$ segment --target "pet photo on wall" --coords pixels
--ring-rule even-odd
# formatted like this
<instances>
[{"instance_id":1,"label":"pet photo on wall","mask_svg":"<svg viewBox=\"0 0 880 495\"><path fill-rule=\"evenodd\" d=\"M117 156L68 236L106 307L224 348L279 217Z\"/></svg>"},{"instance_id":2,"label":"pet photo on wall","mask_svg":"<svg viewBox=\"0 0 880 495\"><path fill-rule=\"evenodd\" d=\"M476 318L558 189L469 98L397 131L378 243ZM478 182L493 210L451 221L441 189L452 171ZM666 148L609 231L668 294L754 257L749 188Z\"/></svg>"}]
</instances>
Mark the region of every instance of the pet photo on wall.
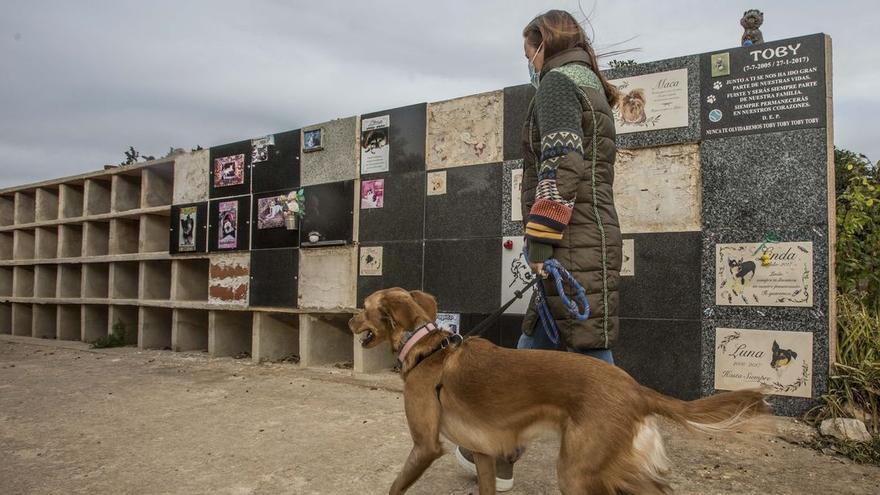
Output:
<instances>
[{"instance_id":1,"label":"pet photo on wall","mask_svg":"<svg viewBox=\"0 0 880 495\"><path fill-rule=\"evenodd\" d=\"M269 135L252 140L252 158L251 163L254 164L266 161L269 159L272 145L274 147L274 135Z\"/></svg>"},{"instance_id":2,"label":"pet photo on wall","mask_svg":"<svg viewBox=\"0 0 880 495\"><path fill-rule=\"evenodd\" d=\"M279 228L284 226L283 205L283 197L271 196L273 197L258 198L257 229L263 229Z\"/></svg>"},{"instance_id":3,"label":"pet photo on wall","mask_svg":"<svg viewBox=\"0 0 880 495\"><path fill-rule=\"evenodd\" d=\"M237 239L238 201L227 201L218 203L218 249L233 249L237 248Z\"/></svg>"},{"instance_id":4,"label":"pet photo on wall","mask_svg":"<svg viewBox=\"0 0 880 495\"><path fill-rule=\"evenodd\" d=\"M389 171L389 157L390 153L389 138L390 115L386 115L377 117L364 119L362 123L361 148L361 174L384 172Z\"/></svg>"},{"instance_id":5,"label":"pet photo on wall","mask_svg":"<svg viewBox=\"0 0 880 495\"><path fill-rule=\"evenodd\" d=\"M244 174L245 154L239 154L225 157L216 158L214 164L214 187L216 188L244 184Z\"/></svg>"},{"instance_id":6,"label":"pet photo on wall","mask_svg":"<svg viewBox=\"0 0 880 495\"><path fill-rule=\"evenodd\" d=\"M179 214L179 228L178 251L183 252L196 251L195 232L197 221L197 207L185 207L180 209Z\"/></svg>"},{"instance_id":7,"label":"pet photo on wall","mask_svg":"<svg viewBox=\"0 0 880 495\"><path fill-rule=\"evenodd\" d=\"M608 81L620 91L620 100L613 110L617 134L682 127L688 127L688 92L687 69L677 69L675 70L616 79Z\"/></svg>"},{"instance_id":8,"label":"pet photo on wall","mask_svg":"<svg viewBox=\"0 0 880 495\"><path fill-rule=\"evenodd\" d=\"M362 182L361 189L361 208L364 209L383 208L384 204L384 179L378 179L376 180L366 180Z\"/></svg>"},{"instance_id":9,"label":"pet photo on wall","mask_svg":"<svg viewBox=\"0 0 880 495\"><path fill-rule=\"evenodd\" d=\"M303 131L303 152L311 152L323 149L322 134L322 128Z\"/></svg>"}]
</instances>

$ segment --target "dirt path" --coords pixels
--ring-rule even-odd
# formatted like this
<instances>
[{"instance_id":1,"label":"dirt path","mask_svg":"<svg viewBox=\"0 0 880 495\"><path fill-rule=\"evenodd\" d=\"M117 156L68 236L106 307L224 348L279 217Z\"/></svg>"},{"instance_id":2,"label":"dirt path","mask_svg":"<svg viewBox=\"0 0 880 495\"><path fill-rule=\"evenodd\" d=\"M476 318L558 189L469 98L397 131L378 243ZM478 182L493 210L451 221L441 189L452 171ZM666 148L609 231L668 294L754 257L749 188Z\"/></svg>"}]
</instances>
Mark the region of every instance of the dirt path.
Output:
<instances>
[{"instance_id":1,"label":"dirt path","mask_svg":"<svg viewBox=\"0 0 880 495\"><path fill-rule=\"evenodd\" d=\"M1 336L0 349L0 492L7 494L42 493L76 493L368 494L385 493L410 448L397 376L356 379L346 370L301 370L292 365L253 365L248 361L208 358L205 354L129 349L90 350L81 344ZM794 445L784 440L742 435L723 440L687 436L679 428L665 424L664 432L674 468L673 482L679 494L880 494L880 468L857 465ZM531 447L517 467L516 494L555 493L555 443L547 439ZM460 472L449 454L436 462L410 492L416 494L464 494L471 490L474 481ZM784 429L787 436L804 434L799 426L787 420Z\"/></svg>"}]
</instances>

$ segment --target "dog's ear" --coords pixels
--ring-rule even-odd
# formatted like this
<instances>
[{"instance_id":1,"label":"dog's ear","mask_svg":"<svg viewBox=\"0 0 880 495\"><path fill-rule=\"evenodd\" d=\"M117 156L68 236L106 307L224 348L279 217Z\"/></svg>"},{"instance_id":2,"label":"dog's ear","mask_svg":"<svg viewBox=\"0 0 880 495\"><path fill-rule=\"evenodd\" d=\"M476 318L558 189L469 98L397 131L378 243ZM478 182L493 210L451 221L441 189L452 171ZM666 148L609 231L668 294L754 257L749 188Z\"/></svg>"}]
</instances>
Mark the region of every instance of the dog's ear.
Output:
<instances>
[{"instance_id":1,"label":"dog's ear","mask_svg":"<svg viewBox=\"0 0 880 495\"><path fill-rule=\"evenodd\" d=\"M403 329L409 329L416 317L416 304L406 291L398 290L386 292L381 299L378 307L385 317L391 319L399 327Z\"/></svg>"},{"instance_id":2,"label":"dog's ear","mask_svg":"<svg viewBox=\"0 0 880 495\"><path fill-rule=\"evenodd\" d=\"M431 321L436 321L437 315L437 303L435 297L425 292L418 290L408 292L415 301L427 314Z\"/></svg>"}]
</instances>

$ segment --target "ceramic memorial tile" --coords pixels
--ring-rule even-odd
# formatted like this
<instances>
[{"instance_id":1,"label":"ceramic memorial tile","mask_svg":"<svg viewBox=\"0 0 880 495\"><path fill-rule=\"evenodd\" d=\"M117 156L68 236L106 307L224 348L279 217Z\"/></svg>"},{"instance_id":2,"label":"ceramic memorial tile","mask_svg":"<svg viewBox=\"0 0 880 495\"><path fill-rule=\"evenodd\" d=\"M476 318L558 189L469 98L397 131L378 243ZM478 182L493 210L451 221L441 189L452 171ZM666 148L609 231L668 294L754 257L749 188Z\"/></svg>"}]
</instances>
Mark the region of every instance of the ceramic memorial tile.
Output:
<instances>
[{"instance_id":1,"label":"ceramic memorial tile","mask_svg":"<svg viewBox=\"0 0 880 495\"><path fill-rule=\"evenodd\" d=\"M618 150L615 166L614 197L621 228L623 233L699 231L701 226L700 215L701 204L700 157L699 146L694 143L633 150Z\"/></svg>"},{"instance_id":2,"label":"ceramic memorial tile","mask_svg":"<svg viewBox=\"0 0 880 495\"><path fill-rule=\"evenodd\" d=\"M386 164L381 167L393 174L420 171L425 171L426 103L421 103L413 105L361 115L362 129L365 122L375 119L386 119L390 120L387 139L388 156ZM378 172L382 170L374 170L372 166L364 167L364 161L362 155L361 166L361 175L366 175ZM369 131L361 130L361 144L365 142L364 133ZM374 154L372 159L376 160L378 155Z\"/></svg>"},{"instance_id":3,"label":"ceramic memorial tile","mask_svg":"<svg viewBox=\"0 0 880 495\"><path fill-rule=\"evenodd\" d=\"M426 165L429 170L497 162L502 160L503 122L503 91L496 91L429 104L427 110L427 148Z\"/></svg>"},{"instance_id":4,"label":"ceramic memorial tile","mask_svg":"<svg viewBox=\"0 0 880 495\"><path fill-rule=\"evenodd\" d=\"M620 91L620 100L614 111L616 131L618 135L636 132L683 127L688 127L688 72L685 68L674 70L640 75L608 81Z\"/></svg>"},{"instance_id":5,"label":"ceramic memorial tile","mask_svg":"<svg viewBox=\"0 0 880 495\"><path fill-rule=\"evenodd\" d=\"M425 219L425 239L457 239L483 237L496 237L501 235L501 223L498 218L502 205L503 168L497 164L484 165L447 169L446 194L426 196Z\"/></svg>"},{"instance_id":6,"label":"ceramic memorial tile","mask_svg":"<svg viewBox=\"0 0 880 495\"><path fill-rule=\"evenodd\" d=\"M174 173L173 204L195 203L208 200L209 162L210 152L204 149L175 156L174 163Z\"/></svg>"},{"instance_id":7,"label":"ceramic memorial tile","mask_svg":"<svg viewBox=\"0 0 880 495\"><path fill-rule=\"evenodd\" d=\"M304 193L305 212L300 224L300 245L304 247L311 247L332 244L346 244L352 242L354 205L354 181L344 181L303 187Z\"/></svg>"},{"instance_id":8,"label":"ceramic memorial tile","mask_svg":"<svg viewBox=\"0 0 880 495\"><path fill-rule=\"evenodd\" d=\"M388 172L390 165L390 148L389 143L390 121L390 114L361 119L360 154L361 174Z\"/></svg>"},{"instance_id":9,"label":"ceramic memorial tile","mask_svg":"<svg viewBox=\"0 0 880 495\"><path fill-rule=\"evenodd\" d=\"M524 240L522 236L503 237L501 293L501 300L505 302L515 296L515 291L520 290L535 277L523 254ZM534 289L530 288L527 292L507 309L504 313L517 314L524 314L527 310L531 295Z\"/></svg>"},{"instance_id":10,"label":"ceramic memorial tile","mask_svg":"<svg viewBox=\"0 0 880 495\"><path fill-rule=\"evenodd\" d=\"M178 253L205 252L206 244L206 234L208 222L207 213L207 202L171 206L170 221L169 252L173 254Z\"/></svg>"},{"instance_id":11,"label":"ceramic memorial tile","mask_svg":"<svg viewBox=\"0 0 880 495\"><path fill-rule=\"evenodd\" d=\"M523 160L513 160L504 162L503 167L504 169L502 191L503 195L502 200L502 234L507 236L524 235L521 201L521 189L523 169Z\"/></svg>"},{"instance_id":12,"label":"ceramic memorial tile","mask_svg":"<svg viewBox=\"0 0 880 495\"><path fill-rule=\"evenodd\" d=\"M361 190L362 196L358 220L358 237L360 242L380 242L396 240L411 240L423 238L425 191L425 172L404 172L402 173L374 174L361 181ZM371 189L373 193L368 193L367 188ZM378 189L379 196L375 196ZM381 185L377 189L376 184Z\"/></svg>"},{"instance_id":13,"label":"ceramic memorial tile","mask_svg":"<svg viewBox=\"0 0 880 495\"><path fill-rule=\"evenodd\" d=\"M209 251L236 250L249 250L250 212L250 196L242 196L235 198L230 198L211 201L209 209Z\"/></svg>"},{"instance_id":14,"label":"ceramic memorial tile","mask_svg":"<svg viewBox=\"0 0 880 495\"><path fill-rule=\"evenodd\" d=\"M635 276L635 254L634 239L623 239L622 252L623 260L620 272L620 276L625 276L630 277Z\"/></svg>"},{"instance_id":15,"label":"ceramic memorial tile","mask_svg":"<svg viewBox=\"0 0 880 495\"><path fill-rule=\"evenodd\" d=\"M212 304L225 305L247 305L250 279L250 255L246 253L240 254L229 254L211 255L209 269L209 279L208 302Z\"/></svg>"},{"instance_id":16,"label":"ceramic memorial tile","mask_svg":"<svg viewBox=\"0 0 880 495\"><path fill-rule=\"evenodd\" d=\"M447 175L445 170L440 171L430 172L427 175L427 195L441 195L446 194L447 187L446 186Z\"/></svg>"},{"instance_id":17,"label":"ceramic memorial tile","mask_svg":"<svg viewBox=\"0 0 880 495\"><path fill-rule=\"evenodd\" d=\"M826 126L826 98L825 35L817 34L715 52L702 55L702 100L701 111L703 135L705 139L728 136Z\"/></svg>"},{"instance_id":18,"label":"ceramic memorial tile","mask_svg":"<svg viewBox=\"0 0 880 495\"><path fill-rule=\"evenodd\" d=\"M305 186L355 179L359 173L357 167L359 155L358 143L359 130L357 126L357 116L330 121L316 126L310 126L303 129L302 140L301 173L301 184Z\"/></svg>"},{"instance_id":19,"label":"ceramic memorial tile","mask_svg":"<svg viewBox=\"0 0 880 495\"><path fill-rule=\"evenodd\" d=\"M363 302L366 297L378 290L393 287L400 287L407 290L422 289L422 258L423 252L422 241L417 240L412 241L400 241L364 244L360 245L359 255L360 261L357 299L358 307L363 307ZM375 261L371 261L368 257L381 261L378 268Z\"/></svg>"},{"instance_id":20,"label":"ceramic memorial tile","mask_svg":"<svg viewBox=\"0 0 880 495\"><path fill-rule=\"evenodd\" d=\"M359 276L382 276L383 250L382 246L361 246L359 252L360 252L359 261Z\"/></svg>"},{"instance_id":21,"label":"ceramic memorial tile","mask_svg":"<svg viewBox=\"0 0 880 495\"><path fill-rule=\"evenodd\" d=\"M504 104L503 127L504 131L503 142L503 160L523 159L523 130L527 114L528 107L535 94L535 89L530 83L504 88Z\"/></svg>"},{"instance_id":22,"label":"ceramic memorial tile","mask_svg":"<svg viewBox=\"0 0 880 495\"><path fill-rule=\"evenodd\" d=\"M281 249L270 249L250 251L250 292L249 303L251 307L280 307L295 308L297 304L297 298L299 274L299 260L298 249L285 248Z\"/></svg>"},{"instance_id":23,"label":"ceramic memorial tile","mask_svg":"<svg viewBox=\"0 0 880 495\"><path fill-rule=\"evenodd\" d=\"M715 244L716 266L715 288L717 305L774 306L813 306L813 255L812 242L778 242L780 243Z\"/></svg>"},{"instance_id":24,"label":"ceramic memorial tile","mask_svg":"<svg viewBox=\"0 0 880 495\"><path fill-rule=\"evenodd\" d=\"M299 229L300 219L295 210L299 209L298 195L296 190L254 194L252 208L254 215L251 232L251 249L257 249L291 247L297 247L299 240Z\"/></svg>"},{"instance_id":25,"label":"ceramic memorial tile","mask_svg":"<svg viewBox=\"0 0 880 495\"><path fill-rule=\"evenodd\" d=\"M438 312L437 314L436 323L438 327L452 333L461 333L461 313L448 313Z\"/></svg>"},{"instance_id":26,"label":"ceramic memorial tile","mask_svg":"<svg viewBox=\"0 0 880 495\"><path fill-rule=\"evenodd\" d=\"M300 182L300 139L301 131L298 129L251 140L252 180L252 188L254 193L274 191L297 188ZM255 156L258 161L254 161Z\"/></svg>"},{"instance_id":27,"label":"ceramic memorial tile","mask_svg":"<svg viewBox=\"0 0 880 495\"><path fill-rule=\"evenodd\" d=\"M343 308L354 308L356 304L356 278L358 259L355 247L326 247L328 248L300 249L299 280L299 290L298 307L303 308L330 309Z\"/></svg>"},{"instance_id":28,"label":"ceramic memorial tile","mask_svg":"<svg viewBox=\"0 0 880 495\"><path fill-rule=\"evenodd\" d=\"M424 265L424 290L434 295L438 300L439 307L445 311L481 313L490 313L500 307L502 238L490 238L459 240L425 240Z\"/></svg>"},{"instance_id":29,"label":"ceramic memorial tile","mask_svg":"<svg viewBox=\"0 0 880 495\"><path fill-rule=\"evenodd\" d=\"M641 384L668 395L685 400L692 400L701 397L701 378L702 374L701 351L702 344L701 333L701 321L697 320L625 318L621 317L619 337L613 349L615 364L627 372Z\"/></svg>"},{"instance_id":30,"label":"ceramic memorial tile","mask_svg":"<svg viewBox=\"0 0 880 495\"><path fill-rule=\"evenodd\" d=\"M799 332L741 329L716 328L715 351L714 388L721 390L735 390L759 387L763 387L774 394L801 397L812 397L812 366L813 334L809 332Z\"/></svg>"},{"instance_id":31,"label":"ceramic memorial tile","mask_svg":"<svg viewBox=\"0 0 880 495\"><path fill-rule=\"evenodd\" d=\"M250 139L224 145L212 147L209 152L210 160L208 165L209 177L209 197L213 198L237 196L250 193L251 163L252 146Z\"/></svg>"}]
</instances>

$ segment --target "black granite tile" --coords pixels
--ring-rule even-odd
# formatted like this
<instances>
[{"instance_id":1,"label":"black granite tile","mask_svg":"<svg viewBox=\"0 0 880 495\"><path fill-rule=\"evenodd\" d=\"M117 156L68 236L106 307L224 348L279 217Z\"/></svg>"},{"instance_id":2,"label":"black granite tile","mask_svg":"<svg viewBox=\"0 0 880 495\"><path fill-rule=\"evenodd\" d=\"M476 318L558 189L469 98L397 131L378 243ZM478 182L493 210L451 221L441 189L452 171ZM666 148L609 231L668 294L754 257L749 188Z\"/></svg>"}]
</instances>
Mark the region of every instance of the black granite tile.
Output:
<instances>
[{"instance_id":1,"label":"black granite tile","mask_svg":"<svg viewBox=\"0 0 880 495\"><path fill-rule=\"evenodd\" d=\"M522 324L523 326L524 315L512 314L505 314L500 317L499 340L498 345L507 348L516 348L519 339L522 332Z\"/></svg>"},{"instance_id":2,"label":"black granite tile","mask_svg":"<svg viewBox=\"0 0 880 495\"><path fill-rule=\"evenodd\" d=\"M501 224L498 214L502 209L503 169L500 163L452 168L446 170L446 194L427 196L425 212L425 239L456 239L497 237L501 235Z\"/></svg>"},{"instance_id":3,"label":"black granite tile","mask_svg":"<svg viewBox=\"0 0 880 495\"><path fill-rule=\"evenodd\" d=\"M503 167L504 171L503 175L502 196L502 216L501 220L502 228L502 235L507 236L518 236L524 234L524 226L522 220L511 220L512 216L512 199L513 195L521 195L520 189L512 190L512 173L517 170L522 170L523 166L523 160L512 160L503 162Z\"/></svg>"},{"instance_id":4,"label":"black granite tile","mask_svg":"<svg viewBox=\"0 0 880 495\"><path fill-rule=\"evenodd\" d=\"M762 228L797 225L821 225L827 223L827 138L825 129L807 129L801 130L715 139L701 143L702 207L702 229Z\"/></svg>"},{"instance_id":5,"label":"black granite tile","mask_svg":"<svg viewBox=\"0 0 880 495\"><path fill-rule=\"evenodd\" d=\"M233 198L215 199L210 201L208 211L209 228L208 233L208 251L231 251L248 250L250 247L249 239L250 225L250 209L251 195L246 195ZM236 234L235 247L219 247L220 226L219 208L221 204L224 204L234 202L237 206L236 216L237 215L235 230Z\"/></svg>"},{"instance_id":6,"label":"black granite tile","mask_svg":"<svg viewBox=\"0 0 880 495\"><path fill-rule=\"evenodd\" d=\"M206 252L206 246L208 223L208 202L173 205L171 208L170 219L169 253L174 254L180 253L180 239L181 231L180 212L182 208L196 207L196 216L194 220L193 231L195 243L195 250L183 252Z\"/></svg>"},{"instance_id":7,"label":"black granite tile","mask_svg":"<svg viewBox=\"0 0 880 495\"><path fill-rule=\"evenodd\" d=\"M299 129L275 134L274 139L275 145L270 147L269 160L252 164L252 188L254 193L292 189L299 187L300 183L300 141L301 131Z\"/></svg>"},{"instance_id":8,"label":"black granite tile","mask_svg":"<svg viewBox=\"0 0 880 495\"><path fill-rule=\"evenodd\" d=\"M688 127L683 127L621 134L617 136L617 144L619 148L631 149L690 142L698 142L701 136L700 117L700 69L700 55L692 55L639 64L635 66L618 68L604 71L605 76L609 79L618 79L628 77L674 70L686 68L688 72Z\"/></svg>"},{"instance_id":9,"label":"black granite tile","mask_svg":"<svg viewBox=\"0 0 880 495\"><path fill-rule=\"evenodd\" d=\"M700 319L701 269L700 263L702 243L700 232L678 232L668 233L624 234L624 239L633 239L635 255L635 276L620 276L620 300L619 315L626 318L693 319Z\"/></svg>"},{"instance_id":10,"label":"black granite tile","mask_svg":"<svg viewBox=\"0 0 880 495\"><path fill-rule=\"evenodd\" d=\"M236 196L251 193L251 140L245 140L237 142L211 147L209 151L209 198L213 199L216 198ZM241 184L215 187L215 159L239 154L244 155L243 181Z\"/></svg>"},{"instance_id":11,"label":"black granite tile","mask_svg":"<svg viewBox=\"0 0 880 495\"><path fill-rule=\"evenodd\" d=\"M409 290L422 289L422 263L423 247L421 239L414 241L378 242L362 242L361 247L382 246L382 276L358 276L357 301L358 307L363 307L363 302L366 297L378 290L395 287L399 287Z\"/></svg>"},{"instance_id":12,"label":"black granite tile","mask_svg":"<svg viewBox=\"0 0 880 495\"><path fill-rule=\"evenodd\" d=\"M463 335L469 332L491 315L488 313L462 313L460 317L461 319L461 327L458 331ZM483 338L497 345L501 344L501 320L496 320L489 325L480 333L479 337Z\"/></svg>"},{"instance_id":13,"label":"black granite tile","mask_svg":"<svg viewBox=\"0 0 880 495\"><path fill-rule=\"evenodd\" d=\"M818 404L818 397L827 392L829 367L829 343L827 329L827 322L811 322L750 320L721 320L707 319L702 321L702 395L710 395L717 392L714 386L716 328L754 329L779 331L810 332L813 340L812 398L793 397L776 395L768 396L768 401L771 405L774 414L786 416L801 416L807 411Z\"/></svg>"},{"instance_id":14,"label":"black granite tile","mask_svg":"<svg viewBox=\"0 0 880 495\"><path fill-rule=\"evenodd\" d=\"M440 308L444 311L453 312L490 313L500 307L501 263L502 242L501 237L465 240L430 240L425 242L424 271L424 290L436 296Z\"/></svg>"},{"instance_id":15,"label":"black granite tile","mask_svg":"<svg viewBox=\"0 0 880 495\"><path fill-rule=\"evenodd\" d=\"M305 206L300 228L300 243L301 247L339 244L350 244L352 240L354 193L354 181L342 181L304 187ZM320 239L317 243L309 241L309 235L312 231L320 233Z\"/></svg>"},{"instance_id":16,"label":"black granite tile","mask_svg":"<svg viewBox=\"0 0 880 495\"><path fill-rule=\"evenodd\" d=\"M420 240L424 233L424 224L426 180L426 173L418 172L370 174L366 180L384 180L384 203L382 208L359 209L359 242L379 242L401 240Z\"/></svg>"},{"instance_id":17,"label":"black granite tile","mask_svg":"<svg viewBox=\"0 0 880 495\"><path fill-rule=\"evenodd\" d=\"M612 349L615 363L636 379L639 383L665 394L682 399L691 400L701 396L701 322L697 320L673 320L620 318L620 332L617 344Z\"/></svg>"},{"instance_id":18,"label":"black granite tile","mask_svg":"<svg viewBox=\"0 0 880 495\"><path fill-rule=\"evenodd\" d=\"M254 194L251 208L253 212L253 218L251 226L251 249L281 248L286 247L297 247L299 240L299 229L288 230L282 219L278 219L282 222L281 226L269 228L259 228L260 200L263 199L276 197L288 194L292 190L283 190L267 193Z\"/></svg>"},{"instance_id":19,"label":"black granite tile","mask_svg":"<svg viewBox=\"0 0 880 495\"><path fill-rule=\"evenodd\" d=\"M251 252L250 273L250 298L249 305L253 307L287 307L292 308L297 306L298 273L299 259L298 249L265 249Z\"/></svg>"},{"instance_id":20,"label":"black granite tile","mask_svg":"<svg viewBox=\"0 0 880 495\"><path fill-rule=\"evenodd\" d=\"M426 102L393 109L369 113L361 116L361 120L384 115L390 115L390 130L389 143L390 147L389 164L389 173L393 174L425 170L426 120ZM364 176L369 179L377 178L372 174Z\"/></svg>"},{"instance_id":21,"label":"black granite tile","mask_svg":"<svg viewBox=\"0 0 880 495\"><path fill-rule=\"evenodd\" d=\"M528 107L535 94L535 90L531 83L504 88L504 117L503 121L504 137L503 160L523 159L523 129L527 116Z\"/></svg>"}]
</instances>

